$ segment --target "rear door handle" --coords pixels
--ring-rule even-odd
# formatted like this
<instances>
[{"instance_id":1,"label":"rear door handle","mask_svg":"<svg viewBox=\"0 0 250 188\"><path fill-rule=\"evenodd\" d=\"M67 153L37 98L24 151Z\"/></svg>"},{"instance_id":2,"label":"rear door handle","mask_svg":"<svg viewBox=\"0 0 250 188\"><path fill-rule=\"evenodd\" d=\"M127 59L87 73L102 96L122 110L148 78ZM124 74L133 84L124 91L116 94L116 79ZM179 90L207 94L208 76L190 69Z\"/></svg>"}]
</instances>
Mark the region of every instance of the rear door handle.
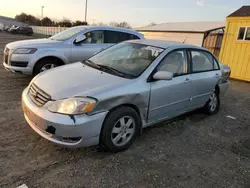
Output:
<instances>
[{"instance_id":1,"label":"rear door handle","mask_svg":"<svg viewBox=\"0 0 250 188\"><path fill-rule=\"evenodd\" d=\"M192 80L188 78L186 78L184 82L186 84L191 82Z\"/></svg>"}]
</instances>

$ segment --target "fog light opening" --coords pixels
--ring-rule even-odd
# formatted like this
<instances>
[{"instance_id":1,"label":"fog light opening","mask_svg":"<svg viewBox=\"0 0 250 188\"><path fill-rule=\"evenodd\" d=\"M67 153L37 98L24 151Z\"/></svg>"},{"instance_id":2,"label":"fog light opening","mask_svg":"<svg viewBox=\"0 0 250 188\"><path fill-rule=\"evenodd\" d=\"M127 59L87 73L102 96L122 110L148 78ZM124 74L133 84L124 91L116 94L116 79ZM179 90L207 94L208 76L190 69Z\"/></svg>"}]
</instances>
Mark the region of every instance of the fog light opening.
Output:
<instances>
[{"instance_id":1,"label":"fog light opening","mask_svg":"<svg viewBox=\"0 0 250 188\"><path fill-rule=\"evenodd\" d=\"M70 143L74 142L73 143L80 141L82 137L62 137L62 140L66 142L72 142Z\"/></svg>"}]
</instances>

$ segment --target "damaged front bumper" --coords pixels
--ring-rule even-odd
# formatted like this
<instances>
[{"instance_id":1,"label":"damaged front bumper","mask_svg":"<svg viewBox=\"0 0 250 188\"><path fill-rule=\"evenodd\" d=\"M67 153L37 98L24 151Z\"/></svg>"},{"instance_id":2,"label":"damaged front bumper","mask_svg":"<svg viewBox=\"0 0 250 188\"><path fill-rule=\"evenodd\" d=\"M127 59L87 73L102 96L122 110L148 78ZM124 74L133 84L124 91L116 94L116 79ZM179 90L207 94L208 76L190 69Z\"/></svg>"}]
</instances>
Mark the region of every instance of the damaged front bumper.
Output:
<instances>
[{"instance_id":1,"label":"damaged front bumper","mask_svg":"<svg viewBox=\"0 0 250 188\"><path fill-rule=\"evenodd\" d=\"M24 112L24 116L26 120L33 130L43 137L50 141L63 146L72 148L85 147L96 145L99 143L99 137L104 120L108 112L104 112L96 114L90 116L85 114L72 116L54 113L47 110L47 104L40 108L35 105L31 100L28 95L28 87L22 92L22 107Z\"/></svg>"}]
</instances>

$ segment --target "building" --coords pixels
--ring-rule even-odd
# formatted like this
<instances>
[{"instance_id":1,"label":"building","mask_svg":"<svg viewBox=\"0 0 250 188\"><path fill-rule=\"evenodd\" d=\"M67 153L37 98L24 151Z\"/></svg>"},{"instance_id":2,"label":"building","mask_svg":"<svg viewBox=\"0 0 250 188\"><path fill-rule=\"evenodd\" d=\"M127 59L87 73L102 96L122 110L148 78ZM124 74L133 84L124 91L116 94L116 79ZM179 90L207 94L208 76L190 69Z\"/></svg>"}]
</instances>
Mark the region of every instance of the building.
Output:
<instances>
[{"instance_id":1,"label":"building","mask_svg":"<svg viewBox=\"0 0 250 188\"><path fill-rule=\"evenodd\" d=\"M250 81L250 6L244 6L239 9L227 17L226 21L226 25L225 34L223 40L220 56L220 61L224 64L230 65L232 71L231 76L233 78L248 81Z\"/></svg>"},{"instance_id":2,"label":"building","mask_svg":"<svg viewBox=\"0 0 250 188\"><path fill-rule=\"evenodd\" d=\"M160 24L137 28L136 30L144 34L146 38L151 39L164 40L180 42L186 43L198 46L202 46L208 48L211 52L217 56L219 56L220 49L222 42L225 25L225 22L172 22L168 23Z\"/></svg>"},{"instance_id":3,"label":"building","mask_svg":"<svg viewBox=\"0 0 250 188\"><path fill-rule=\"evenodd\" d=\"M10 26L14 25L19 26L26 26L28 25L22 22L20 22L12 18L1 16L0 17L0 23L6 26Z\"/></svg>"}]
</instances>

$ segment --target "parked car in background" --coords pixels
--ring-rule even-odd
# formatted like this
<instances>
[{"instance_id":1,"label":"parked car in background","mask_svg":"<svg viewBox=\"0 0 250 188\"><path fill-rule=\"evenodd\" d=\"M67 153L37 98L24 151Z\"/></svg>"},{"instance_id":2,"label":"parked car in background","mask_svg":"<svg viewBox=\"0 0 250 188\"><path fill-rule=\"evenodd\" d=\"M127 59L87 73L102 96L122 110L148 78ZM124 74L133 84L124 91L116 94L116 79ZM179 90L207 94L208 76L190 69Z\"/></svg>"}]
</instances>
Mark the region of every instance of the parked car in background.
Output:
<instances>
[{"instance_id":1,"label":"parked car in background","mask_svg":"<svg viewBox=\"0 0 250 188\"><path fill-rule=\"evenodd\" d=\"M169 119L198 108L203 108L206 113L212 115L218 112L220 105L220 98L228 89L228 78L230 74L230 68L222 65L207 49L185 44L165 41L135 40L118 44L96 55L85 61L57 68L40 74L33 79L22 95L22 104L25 118L30 126L43 137L57 144L68 147L77 147L90 146L99 144L110 151L117 152L128 148L135 140L141 129L163 120Z\"/></svg>"},{"instance_id":2,"label":"parked car in background","mask_svg":"<svg viewBox=\"0 0 250 188\"><path fill-rule=\"evenodd\" d=\"M4 31L8 32L8 31L11 27L7 25L4 26Z\"/></svg>"},{"instance_id":3,"label":"parked car in background","mask_svg":"<svg viewBox=\"0 0 250 188\"><path fill-rule=\"evenodd\" d=\"M31 27L27 27L26 25L26 27L18 26L17 27L13 27L9 29L9 32L13 34L22 34L30 36L33 35L33 29Z\"/></svg>"},{"instance_id":4,"label":"parked car in background","mask_svg":"<svg viewBox=\"0 0 250 188\"><path fill-rule=\"evenodd\" d=\"M10 31L11 29L15 29L19 27L15 25L13 25L7 30Z\"/></svg>"},{"instance_id":5,"label":"parked car in background","mask_svg":"<svg viewBox=\"0 0 250 188\"><path fill-rule=\"evenodd\" d=\"M0 23L0 32L4 31L4 25Z\"/></svg>"},{"instance_id":6,"label":"parked car in background","mask_svg":"<svg viewBox=\"0 0 250 188\"><path fill-rule=\"evenodd\" d=\"M28 40L15 42L7 44L4 51L5 56L4 61L4 65L6 69L13 72L25 74L30 75L35 75L46 70L59 66L79 61L85 60L92 56L96 53L101 51L117 43L128 40L137 39L142 39L145 37L143 35L135 31L123 28L105 27L77 26L79 27L74 27L61 32L49 38L45 39Z\"/></svg>"}]
</instances>

